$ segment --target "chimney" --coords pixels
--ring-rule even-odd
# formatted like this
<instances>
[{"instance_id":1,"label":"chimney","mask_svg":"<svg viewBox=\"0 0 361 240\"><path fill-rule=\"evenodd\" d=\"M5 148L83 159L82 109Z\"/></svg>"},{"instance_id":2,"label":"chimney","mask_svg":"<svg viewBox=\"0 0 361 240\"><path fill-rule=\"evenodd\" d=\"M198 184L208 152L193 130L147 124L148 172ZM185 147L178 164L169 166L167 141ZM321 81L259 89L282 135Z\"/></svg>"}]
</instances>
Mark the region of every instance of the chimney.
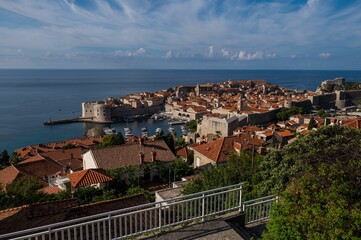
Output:
<instances>
[{"instance_id":1,"label":"chimney","mask_svg":"<svg viewBox=\"0 0 361 240\"><path fill-rule=\"evenodd\" d=\"M140 160L140 164L143 164L144 162L144 153L142 152L139 153Z\"/></svg>"},{"instance_id":2,"label":"chimney","mask_svg":"<svg viewBox=\"0 0 361 240\"><path fill-rule=\"evenodd\" d=\"M142 136L141 138L140 136L139 141L140 146L143 146L144 144L144 140L145 140Z\"/></svg>"},{"instance_id":3,"label":"chimney","mask_svg":"<svg viewBox=\"0 0 361 240\"><path fill-rule=\"evenodd\" d=\"M70 159L73 159L74 157L72 152L70 155Z\"/></svg>"},{"instance_id":4,"label":"chimney","mask_svg":"<svg viewBox=\"0 0 361 240\"><path fill-rule=\"evenodd\" d=\"M154 162L156 161L156 153L153 149L151 152L151 161Z\"/></svg>"}]
</instances>

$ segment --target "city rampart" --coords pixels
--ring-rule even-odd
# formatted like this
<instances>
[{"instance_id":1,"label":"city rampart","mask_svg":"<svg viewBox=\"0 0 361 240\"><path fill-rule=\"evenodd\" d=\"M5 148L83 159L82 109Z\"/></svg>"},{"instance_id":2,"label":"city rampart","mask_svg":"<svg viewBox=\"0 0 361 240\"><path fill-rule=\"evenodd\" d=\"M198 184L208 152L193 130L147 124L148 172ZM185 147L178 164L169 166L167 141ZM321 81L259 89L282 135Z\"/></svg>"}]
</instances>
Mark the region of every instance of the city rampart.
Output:
<instances>
[{"instance_id":1,"label":"city rampart","mask_svg":"<svg viewBox=\"0 0 361 240\"><path fill-rule=\"evenodd\" d=\"M248 124L255 125L267 123L271 122L275 120L276 120L276 114L282 110L280 109L275 109L266 112L260 113L250 113L247 118Z\"/></svg>"}]
</instances>

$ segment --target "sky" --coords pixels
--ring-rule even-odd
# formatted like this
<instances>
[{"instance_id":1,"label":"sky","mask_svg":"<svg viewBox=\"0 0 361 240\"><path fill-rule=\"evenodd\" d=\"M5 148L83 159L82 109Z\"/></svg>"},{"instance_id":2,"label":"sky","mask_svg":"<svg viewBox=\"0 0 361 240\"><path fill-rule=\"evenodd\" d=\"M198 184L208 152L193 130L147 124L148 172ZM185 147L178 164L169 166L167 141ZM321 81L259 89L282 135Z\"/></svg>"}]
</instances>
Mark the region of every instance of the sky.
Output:
<instances>
[{"instance_id":1,"label":"sky","mask_svg":"<svg viewBox=\"0 0 361 240\"><path fill-rule=\"evenodd\" d=\"M292 69L361 70L361 0L281 0L277 1L261 0L109 0L0 0L0 69L20 68L49 69L77 68L82 69Z\"/></svg>"}]
</instances>

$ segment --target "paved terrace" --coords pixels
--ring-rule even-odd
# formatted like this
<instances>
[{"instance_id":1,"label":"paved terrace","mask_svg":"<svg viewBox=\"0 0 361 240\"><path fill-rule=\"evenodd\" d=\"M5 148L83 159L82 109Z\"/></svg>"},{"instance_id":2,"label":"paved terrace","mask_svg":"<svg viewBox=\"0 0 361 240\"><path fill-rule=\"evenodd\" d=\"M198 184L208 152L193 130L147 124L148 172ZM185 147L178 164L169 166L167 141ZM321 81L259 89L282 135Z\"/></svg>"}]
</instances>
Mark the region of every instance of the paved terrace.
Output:
<instances>
[{"instance_id":1,"label":"paved terrace","mask_svg":"<svg viewBox=\"0 0 361 240\"><path fill-rule=\"evenodd\" d=\"M236 219L233 219L234 215L225 215L215 219L188 225L184 227L179 227L172 230L166 232L162 232L148 236L139 237L139 239L150 240L167 240L171 239L184 240L191 240L195 239L206 240L217 240L221 239L230 240L241 240L256 239L260 238L262 234L266 227L266 221L263 221L251 224L248 224L243 228Z\"/></svg>"}]
</instances>

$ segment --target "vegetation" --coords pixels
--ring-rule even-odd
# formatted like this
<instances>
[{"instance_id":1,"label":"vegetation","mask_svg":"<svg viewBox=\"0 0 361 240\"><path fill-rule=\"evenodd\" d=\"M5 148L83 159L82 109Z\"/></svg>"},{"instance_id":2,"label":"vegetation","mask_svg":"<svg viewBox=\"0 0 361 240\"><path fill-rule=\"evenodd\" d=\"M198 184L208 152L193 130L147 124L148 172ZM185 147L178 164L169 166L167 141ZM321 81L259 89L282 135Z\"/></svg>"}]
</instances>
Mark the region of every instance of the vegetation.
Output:
<instances>
[{"instance_id":1,"label":"vegetation","mask_svg":"<svg viewBox=\"0 0 361 240\"><path fill-rule=\"evenodd\" d=\"M197 131L197 127L198 121L196 120L191 120L191 121L187 123L187 126L189 130L193 133Z\"/></svg>"},{"instance_id":2,"label":"vegetation","mask_svg":"<svg viewBox=\"0 0 361 240\"><path fill-rule=\"evenodd\" d=\"M361 88L360 83L358 82L346 82L346 84L344 86L344 90L357 90Z\"/></svg>"},{"instance_id":3,"label":"vegetation","mask_svg":"<svg viewBox=\"0 0 361 240\"><path fill-rule=\"evenodd\" d=\"M271 213L271 218L267 226L268 232L264 235L264 239L357 239L361 237L361 187L358 180L361 167L361 147L360 143L361 135L360 131L345 127L329 126L320 129L307 136L298 139L281 150L273 152L262 162L260 174L260 181L257 187L258 193L263 194L275 193L280 195L280 203L274 207Z\"/></svg>"},{"instance_id":4,"label":"vegetation","mask_svg":"<svg viewBox=\"0 0 361 240\"><path fill-rule=\"evenodd\" d=\"M124 144L125 142L125 141L122 134L120 133L113 133L115 134L108 135L104 137L103 142L102 141L99 145L100 148L111 146Z\"/></svg>"},{"instance_id":5,"label":"vegetation","mask_svg":"<svg viewBox=\"0 0 361 240\"><path fill-rule=\"evenodd\" d=\"M216 167L213 167L207 170L202 171L199 178L194 180L185 186L183 193L185 194L189 194L207 190L219 187L235 184L242 182L244 183L245 195L244 194L245 199L250 198L253 194L253 189L252 187L257 179L257 175L255 174L258 170L258 169L263 157L259 155L252 156L252 153L244 152L239 155L231 155L227 163L222 164Z\"/></svg>"},{"instance_id":6,"label":"vegetation","mask_svg":"<svg viewBox=\"0 0 361 240\"><path fill-rule=\"evenodd\" d=\"M3 189L0 185L0 210L2 209L11 208L27 204L30 204L40 202L56 200L70 198L71 196L70 191L64 191L57 194L47 194L39 190L45 186L37 179L29 177L24 177L19 179L18 179L13 182L7 186L7 191L5 192L1 190Z\"/></svg>"},{"instance_id":7,"label":"vegetation","mask_svg":"<svg viewBox=\"0 0 361 240\"><path fill-rule=\"evenodd\" d=\"M1 154L0 155L0 169L4 168L10 165L9 161L10 157L7 151L8 150L3 150Z\"/></svg>"},{"instance_id":8,"label":"vegetation","mask_svg":"<svg viewBox=\"0 0 361 240\"><path fill-rule=\"evenodd\" d=\"M305 110L301 107L293 106L290 108L282 108L281 112L277 113L276 116L279 121L284 121L289 119L290 117L291 116L297 114L301 114L305 112Z\"/></svg>"},{"instance_id":9,"label":"vegetation","mask_svg":"<svg viewBox=\"0 0 361 240\"><path fill-rule=\"evenodd\" d=\"M315 117L311 117L308 127L308 130L311 130L318 127L317 123L314 118Z\"/></svg>"},{"instance_id":10,"label":"vegetation","mask_svg":"<svg viewBox=\"0 0 361 240\"><path fill-rule=\"evenodd\" d=\"M317 111L317 116L324 118L332 116L323 109L321 109Z\"/></svg>"}]
</instances>

